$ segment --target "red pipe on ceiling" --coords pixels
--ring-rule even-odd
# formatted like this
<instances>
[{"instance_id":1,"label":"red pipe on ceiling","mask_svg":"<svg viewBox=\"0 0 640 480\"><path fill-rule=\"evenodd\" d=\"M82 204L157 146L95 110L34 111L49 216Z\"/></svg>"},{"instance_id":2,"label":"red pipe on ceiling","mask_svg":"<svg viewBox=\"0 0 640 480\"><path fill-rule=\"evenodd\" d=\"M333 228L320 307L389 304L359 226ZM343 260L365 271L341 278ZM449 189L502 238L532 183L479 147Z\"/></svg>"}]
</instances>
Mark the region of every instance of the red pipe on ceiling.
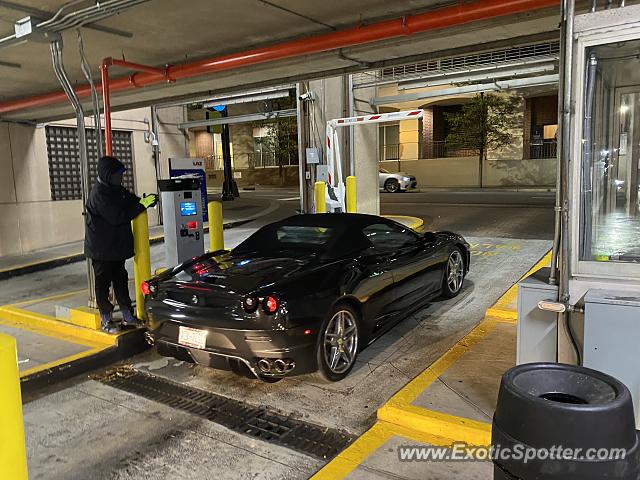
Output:
<instances>
[{"instance_id":1,"label":"red pipe on ceiling","mask_svg":"<svg viewBox=\"0 0 640 480\"><path fill-rule=\"evenodd\" d=\"M468 23L557 6L560 0L478 0L470 3L441 8L418 14L405 16L401 18L348 28L343 30L293 40L274 45L160 69L156 72L147 70L125 77L110 81L110 91L115 92L170 81L194 77L251 65L354 46L411 35L437 29L463 25ZM25 109L43 106L68 100L63 91L0 103L0 114ZM75 89L79 97L90 96L90 86L84 85Z\"/></svg>"}]
</instances>

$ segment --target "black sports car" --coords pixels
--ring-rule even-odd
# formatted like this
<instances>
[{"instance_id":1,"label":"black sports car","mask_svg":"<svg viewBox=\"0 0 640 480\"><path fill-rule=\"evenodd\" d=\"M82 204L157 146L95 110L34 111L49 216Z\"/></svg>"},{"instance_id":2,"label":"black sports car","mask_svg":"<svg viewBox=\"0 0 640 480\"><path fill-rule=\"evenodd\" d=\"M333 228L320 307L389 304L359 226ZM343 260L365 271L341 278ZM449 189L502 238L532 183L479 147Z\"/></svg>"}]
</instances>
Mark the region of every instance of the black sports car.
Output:
<instances>
[{"instance_id":1,"label":"black sports car","mask_svg":"<svg viewBox=\"0 0 640 480\"><path fill-rule=\"evenodd\" d=\"M453 297L459 293L470 264L469 244L459 235L449 232L419 234L389 219L364 214L318 214L294 216L261 228L233 250L209 253L171 269L143 284L149 333L159 354L276 382L283 377L318 371L326 380L337 381L345 377L354 365L358 352L416 309L437 296Z\"/></svg>"}]
</instances>

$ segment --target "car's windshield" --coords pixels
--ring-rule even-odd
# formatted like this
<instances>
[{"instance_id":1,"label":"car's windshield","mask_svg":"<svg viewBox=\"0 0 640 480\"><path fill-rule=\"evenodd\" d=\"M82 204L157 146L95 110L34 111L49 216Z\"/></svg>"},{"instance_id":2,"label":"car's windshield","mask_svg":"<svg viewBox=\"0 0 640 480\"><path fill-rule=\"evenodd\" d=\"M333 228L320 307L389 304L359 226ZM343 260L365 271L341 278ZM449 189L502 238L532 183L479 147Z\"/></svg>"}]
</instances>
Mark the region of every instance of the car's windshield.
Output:
<instances>
[{"instance_id":1,"label":"car's windshield","mask_svg":"<svg viewBox=\"0 0 640 480\"><path fill-rule=\"evenodd\" d=\"M261 251L311 250L324 252L336 233L334 228L309 225L291 225L273 224L262 228L256 232L234 249L234 252Z\"/></svg>"}]
</instances>

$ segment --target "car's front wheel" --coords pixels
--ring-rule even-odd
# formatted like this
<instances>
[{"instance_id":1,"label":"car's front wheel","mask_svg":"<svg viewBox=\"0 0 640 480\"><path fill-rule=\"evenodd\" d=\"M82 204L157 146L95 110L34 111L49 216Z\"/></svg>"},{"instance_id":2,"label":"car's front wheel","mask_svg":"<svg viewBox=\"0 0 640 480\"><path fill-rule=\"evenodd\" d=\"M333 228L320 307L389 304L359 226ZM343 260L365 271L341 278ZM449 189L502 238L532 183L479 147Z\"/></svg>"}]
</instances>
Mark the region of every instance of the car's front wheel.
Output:
<instances>
[{"instance_id":1,"label":"car's front wheel","mask_svg":"<svg viewBox=\"0 0 640 480\"><path fill-rule=\"evenodd\" d=\"M360 332L359 327L359 318L354 309L347 305L339 305L332 310L319 335L317 353L318 372L323 379L332 382L341 380L347 376L354 366L358 353Z\"/></svg>"},{"instance_id":2,"label":"car's front wheel","mask_svg":"<svg viewBox=\"0 0 640 480\"><path fill-rule=\"evenodd\" d=\"M386 181L384 185L384 189L389 193L395 193L399 191L400 189L400 185L398 181L398 180L391 178Z\"/></svg>"},{"instance_id":3,"label":"car's front wheel","mask_svg":"<svg viewBox=\"0 0 640 480\"><path fill-rule=\"evenodd\" d=\"M442 295L447 298L452 298L458 295L462 287L465 276L465 262L462 253L459 248L456 247L449 255L444 271L442 290Z\"/></svg>"}]
</instances>

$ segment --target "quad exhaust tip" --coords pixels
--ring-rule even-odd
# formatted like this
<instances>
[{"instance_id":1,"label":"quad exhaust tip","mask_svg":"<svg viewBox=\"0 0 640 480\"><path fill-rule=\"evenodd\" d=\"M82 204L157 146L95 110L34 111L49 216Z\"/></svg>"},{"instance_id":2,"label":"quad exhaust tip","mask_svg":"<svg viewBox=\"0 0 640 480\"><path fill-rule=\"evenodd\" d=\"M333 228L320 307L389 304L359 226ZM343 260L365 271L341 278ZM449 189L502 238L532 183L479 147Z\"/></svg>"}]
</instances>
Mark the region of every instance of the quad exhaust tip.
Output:
<instances>
[{"instance_id":1,"label":"quad exhaust tip","mask_svg":"<svg viewBox=\"0 0 640 480\"><path fill-rule=\"evenodd\" d=\"M285 359L277 359L273 361L269 359L263 358L258 361L258 367L262 373L275 373L282 374L286 373L290 371L295 367L295 363L291 360Z\"/></svg>"},{"instance_id":2,"label":"quad exhaust tip","mask_svg":"<svg viewBox=\"0 0 640 480\"><path fill-rule=\"evenodd\" d=\"M262 359L258 361L258 366L262 373L267 373L271 372L272 368L272 366L271 362L267 359Z\"/></svg>"}]
</instances>

